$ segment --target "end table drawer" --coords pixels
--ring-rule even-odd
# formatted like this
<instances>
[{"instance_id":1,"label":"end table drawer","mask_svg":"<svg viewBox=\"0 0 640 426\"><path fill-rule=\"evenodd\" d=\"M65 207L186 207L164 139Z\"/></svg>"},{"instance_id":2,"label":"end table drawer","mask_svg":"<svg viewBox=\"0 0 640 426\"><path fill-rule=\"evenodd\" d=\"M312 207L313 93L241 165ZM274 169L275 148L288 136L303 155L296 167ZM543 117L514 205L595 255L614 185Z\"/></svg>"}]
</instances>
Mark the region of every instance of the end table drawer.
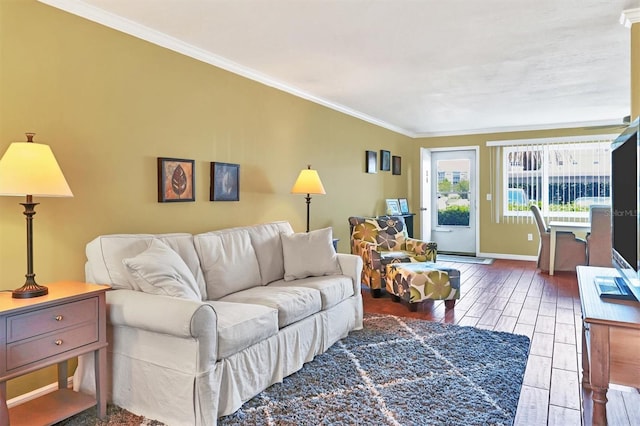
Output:
<instances>
[{"instance_id":1,"label":"end table drawer","mask_svg":"<svg viewBox=\"0 0 640 426\"><path fill-rule=\"evenodd\" d=\"M89 321L96 321L96 315L98 303L97 298L91 298L85 300L62 304L52 307L32 312L11 316L7 318L7 342L10 343L69 327Z\"/></svg>"},{"instance_id":2,"label":"end table drawer","mask_svg":"<svg viewBox=\"0 0 640 426\"><path fill-rule=\"evenodd\" d=\"M66 328L62 331L50 333L43 336L31 339L27 339L13 343L7 345L6 361L7 363L6 367L8 371L64 352L69 351L94 342L98 341L98 324L94 321L74 327Z\"/></svg>"}]
</instances>

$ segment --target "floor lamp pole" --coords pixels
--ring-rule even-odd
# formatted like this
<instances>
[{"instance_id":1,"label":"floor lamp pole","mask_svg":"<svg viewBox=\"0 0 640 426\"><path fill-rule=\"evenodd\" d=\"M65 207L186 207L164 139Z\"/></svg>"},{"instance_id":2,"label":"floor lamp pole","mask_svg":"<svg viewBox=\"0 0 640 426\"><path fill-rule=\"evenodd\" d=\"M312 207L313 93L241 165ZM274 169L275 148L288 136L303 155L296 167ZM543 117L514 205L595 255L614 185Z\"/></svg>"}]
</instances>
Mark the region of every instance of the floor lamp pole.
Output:
<instances>
[{"instance_id":1,"label":"floor lamp pole","mask_svg":"<svg viewBox=\"0 0 640 426\"><path fill-rule=\"evenodd\" d=\"M307 194L305 198L306 200L307 208L306 227L306 232L308 233L310 229L310 206L311 198L310 194Z\"/></svg>"}]
</instances>

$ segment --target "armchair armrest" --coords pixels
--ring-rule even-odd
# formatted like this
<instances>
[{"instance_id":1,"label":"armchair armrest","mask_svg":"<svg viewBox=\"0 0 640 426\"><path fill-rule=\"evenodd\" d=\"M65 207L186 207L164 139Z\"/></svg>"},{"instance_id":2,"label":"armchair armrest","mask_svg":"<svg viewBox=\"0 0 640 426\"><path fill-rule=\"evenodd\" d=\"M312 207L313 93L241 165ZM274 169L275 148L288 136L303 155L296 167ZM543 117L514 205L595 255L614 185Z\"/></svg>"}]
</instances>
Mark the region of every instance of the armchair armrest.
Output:
<instances>
[{"instance_id":1,"label":"armchair armrest","mask_svg":"<svg viewBox=\"0 0 640 426\"><path fill-rule=\"evenodd\" d=\"M377 248L379 247L376 244L362 240L354 239L352 246L354 253L352 254L360 256L363 260L364 266L365 269L370 268L379 268L381 265L381 258Z\"/></svg>"},{"instance_id":2,"label":"armchair armrest","mask_svg":"<svg viewBox=\"0 0 640 426\"><path fill-rule=\"evenodd\" d=\"M427 261L436 262L437 252L437 243L424 241L418 239L412 238L406 238L405 241L406 250L416 254L421 257L420 261ZM421 258L424 256L424 259Z\"/></svg>"},{"instance_id":3,"label":"armchair armrest","mask_svg":"<svg viewBox=\"0 0 640 426\"><path fill-rule=\"evenodd\" d=\"M348 276L352 279L354 288L354 294L359 294L361 289L360 290L361 282L361 276L363 268L363 262L360 256L350 254L338 253L337 256L339 264L344 275Z\"/></svg>"}]
</instances>

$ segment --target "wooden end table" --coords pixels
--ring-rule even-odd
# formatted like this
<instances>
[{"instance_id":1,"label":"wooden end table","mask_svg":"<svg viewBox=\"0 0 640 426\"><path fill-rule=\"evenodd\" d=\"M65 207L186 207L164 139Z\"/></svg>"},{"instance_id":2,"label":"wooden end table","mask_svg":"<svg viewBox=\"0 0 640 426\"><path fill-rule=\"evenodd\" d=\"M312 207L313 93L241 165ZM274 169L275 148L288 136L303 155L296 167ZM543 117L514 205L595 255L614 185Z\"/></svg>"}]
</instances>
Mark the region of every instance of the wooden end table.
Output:
<instances>
[{"instance_id":1,"label":"wooden end table","mask_svg":"<svg viewBox=\"0 0 640 426\"><path fill-rule=\"evenodd\" d=\"M106 415L106 308L105 293L109 286L67 281L47 284L49 295L26 299L13 299L10 292L0 292L0 426L17 425L52 424L96 405L98 416L103 419ZM6 402L6 381L54 364L58 367L58 390L8 409ZM87 353L94 353L95 360L96 397L68 390L68 360Z\"/></svg>"},{"instance_id":2,"label":"wooden end table","mask_svg":"<svg viewBox=\"0 0 640 426\"><path fill-rule=\"evenodd\" d=\"M593 408L592 425L607 425L606 411L608 384L613 383L636 388L640 387L640 330L640 302L600 298L593 279L599 276L620 276L614 268L578 266L577 270L582 312L582 359L583 373L582 386L592 390Z\"/></svg>"}]
</instances>

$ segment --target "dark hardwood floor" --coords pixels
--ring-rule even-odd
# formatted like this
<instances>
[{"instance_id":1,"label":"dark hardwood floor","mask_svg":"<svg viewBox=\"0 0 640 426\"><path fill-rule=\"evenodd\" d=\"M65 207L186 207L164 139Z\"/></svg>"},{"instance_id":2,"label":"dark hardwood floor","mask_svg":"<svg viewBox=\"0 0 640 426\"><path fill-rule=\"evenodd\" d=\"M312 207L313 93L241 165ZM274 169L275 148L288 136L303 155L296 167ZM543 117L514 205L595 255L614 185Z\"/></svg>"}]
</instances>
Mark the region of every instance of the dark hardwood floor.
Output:
<instances>
[{"instance_id":1,"label":"dark hardwood floor","mask_svg":"<svg viewBox=\"0 0 640 426\"><path fill-rule=\"evenodd\" d=\"M527 335L531 340L530 352L514 425L591 425L591 394L581 388L581 309L576 274L569 272L558 272L553 276L537 271L534 262L506 260L497 260L491 265L445 262L461 271L461 298L453 309L447 310L442 301L424 301L418 307L417 312L410 312L405 304L395 303L385 294L380 298L372 298L367 288L363 289L365 312L383 313L509 332ZM640 425L640 392L636 389L611 385L608 395L607 415L609 426Z\"/></svg>"}]
</instances>

